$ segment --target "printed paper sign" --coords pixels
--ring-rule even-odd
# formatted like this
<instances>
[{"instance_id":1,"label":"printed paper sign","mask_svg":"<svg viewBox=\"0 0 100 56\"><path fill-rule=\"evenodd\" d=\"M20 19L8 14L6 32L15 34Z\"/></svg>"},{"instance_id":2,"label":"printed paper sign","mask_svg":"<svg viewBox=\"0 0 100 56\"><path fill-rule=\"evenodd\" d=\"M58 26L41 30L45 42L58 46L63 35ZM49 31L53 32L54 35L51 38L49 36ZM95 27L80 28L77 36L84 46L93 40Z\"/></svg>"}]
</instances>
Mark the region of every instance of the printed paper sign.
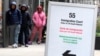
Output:
<instances>
[{"instance_id":1,"label":"printed paper sign","mask_svg":"<svg viewBox=\"0 0 100 56\"><path fill-rule=\"evenodd\" d=\"M47 37L46 52L46 56L93 56L94 49L95 35L97 15L97 6L95 5L78 4L63 3L61 2L51 2L49 3L48 18L47 33Z\"/></svg>"}]
</instances>

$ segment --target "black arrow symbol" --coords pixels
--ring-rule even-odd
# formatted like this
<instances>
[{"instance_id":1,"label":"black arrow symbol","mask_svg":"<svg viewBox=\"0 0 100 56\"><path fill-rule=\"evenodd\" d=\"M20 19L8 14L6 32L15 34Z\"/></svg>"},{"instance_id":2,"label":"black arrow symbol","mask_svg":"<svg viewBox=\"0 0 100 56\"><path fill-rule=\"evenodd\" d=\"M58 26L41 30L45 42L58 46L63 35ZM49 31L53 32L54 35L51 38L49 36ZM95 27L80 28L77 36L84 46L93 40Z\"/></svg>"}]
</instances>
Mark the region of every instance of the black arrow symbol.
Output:
<instances>
[{"instance_id":1,"label":"black arrow symbol","mask_svg":"<svg viewBox=\"0 0 100 56\"><path fill-rule=\"evenodd\" d=\"M64 55L62 56L76 56L76 54L68 54L72 51L68 50L62 54Z\"/></svg>"}]
</instances>

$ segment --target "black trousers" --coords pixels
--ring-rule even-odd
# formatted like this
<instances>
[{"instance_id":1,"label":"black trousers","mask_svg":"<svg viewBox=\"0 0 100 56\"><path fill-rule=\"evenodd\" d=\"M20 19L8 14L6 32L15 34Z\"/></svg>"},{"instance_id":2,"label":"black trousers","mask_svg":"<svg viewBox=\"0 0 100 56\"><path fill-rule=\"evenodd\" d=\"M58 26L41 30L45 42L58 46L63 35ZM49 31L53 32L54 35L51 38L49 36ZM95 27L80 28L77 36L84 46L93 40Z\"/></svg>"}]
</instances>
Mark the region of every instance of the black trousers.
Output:
<instances>
[{"instance_id":1,"label":"black trousers","mask_svg":"<svg viewBox=\"0 0 100 56\"><path fill-rule=\"evenodd\" d=\"M24 26L22 25L20 30L19 39L19 44L28 44L29 33L29 29L28 26Z\"/></svg>"},{"instance_id":2,"label":"black trousers","mask_svg":"<svg viewBox=\"0 0 100 56\"><path fill-rule=\"evenodd\" d=\"M44 37L46 29L46 26L44 26L42 33L42 37Z\"/></svg>"}]
</instances>

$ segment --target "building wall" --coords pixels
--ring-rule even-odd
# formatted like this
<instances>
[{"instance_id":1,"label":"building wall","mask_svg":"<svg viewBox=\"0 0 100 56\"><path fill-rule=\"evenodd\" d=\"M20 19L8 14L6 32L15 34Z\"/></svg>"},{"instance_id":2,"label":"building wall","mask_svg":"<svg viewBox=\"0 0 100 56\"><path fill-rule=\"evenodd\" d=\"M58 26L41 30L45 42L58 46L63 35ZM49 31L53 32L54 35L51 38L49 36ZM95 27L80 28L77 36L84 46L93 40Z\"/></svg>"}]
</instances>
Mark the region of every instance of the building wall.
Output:
<instances>
[{"instance_id":1,"label":"building wall","mask_svg":"<svg viewBox=\"0 0 100 56\"><path fill-rule=\"evenodd\" d=\"M5 13L9 8L9 2L14 1L18 2L17 3L17 5L22 4L24 4L22 3L29 5L30 7L29 11L31 15L32 15L34 11L35 11L37 6L38 6L39 2L39 0L2 0L3 2L3 42L4 40L3 45L4 46L6 47L8 44L8 38L6 38L7 36L6 37L6 32L5 19ZM47 14L48 8L48 1L53 1L66 2L78 3L89 4L94 4L95 2L94 3L95 0L44 0L46 1L45 4L45 11ZM99 1L99 5L100 4L100 0L96 0ZM98 3L98 2L97 1L97 3Z\"/></svg>"},{"instance_id":2,"label":"building wall","mask_svg":"<svg viewBox=\"0 0 100 56\"><path fill-rule=\"evenodd\" d=\"M2 0L3 2L3 6L2 4L3 8L2 6L3 12L2 14L3 16L2 22L3 20L2 25L2 34L3 36L2 39L3 37L2 42L3 40L2 45L3 47L7 47L8 45L8 39L6 33L6 25L5 18L5 14L9 7L9 0Z\"/></svg>"},{"instance_id":3,"label":"building wall","mask_svg":"<svg viewBox=\"0 0 100 56\"><path fill-rule=\"evenodd\" d=\"M88 4L94 4L94 1L96 0L48 0L50 1L54 1L65 2L77 3Z\"/></svg>"}]
</instances>

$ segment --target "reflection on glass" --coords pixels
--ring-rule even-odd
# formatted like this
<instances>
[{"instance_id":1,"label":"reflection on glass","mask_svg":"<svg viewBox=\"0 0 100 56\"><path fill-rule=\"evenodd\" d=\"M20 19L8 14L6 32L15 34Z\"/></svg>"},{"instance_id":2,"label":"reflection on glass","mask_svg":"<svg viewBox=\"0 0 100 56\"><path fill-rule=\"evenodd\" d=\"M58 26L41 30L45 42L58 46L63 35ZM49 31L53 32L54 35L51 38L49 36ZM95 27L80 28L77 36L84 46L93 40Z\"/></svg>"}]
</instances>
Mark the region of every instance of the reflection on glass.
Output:
<instances>
[{"instance_id":1,"label":"reflection on glass","mask_svg":"<svg viewBox=\"0 0 100 56\"><path fill-rule=\"evenodd\" d=\"M97 23L97 28L96 33L96 37L100 37L100 7L98 7L98 15L96 16L98 16L97 20L98 18Z\"/></svg>"}]
</instances>

